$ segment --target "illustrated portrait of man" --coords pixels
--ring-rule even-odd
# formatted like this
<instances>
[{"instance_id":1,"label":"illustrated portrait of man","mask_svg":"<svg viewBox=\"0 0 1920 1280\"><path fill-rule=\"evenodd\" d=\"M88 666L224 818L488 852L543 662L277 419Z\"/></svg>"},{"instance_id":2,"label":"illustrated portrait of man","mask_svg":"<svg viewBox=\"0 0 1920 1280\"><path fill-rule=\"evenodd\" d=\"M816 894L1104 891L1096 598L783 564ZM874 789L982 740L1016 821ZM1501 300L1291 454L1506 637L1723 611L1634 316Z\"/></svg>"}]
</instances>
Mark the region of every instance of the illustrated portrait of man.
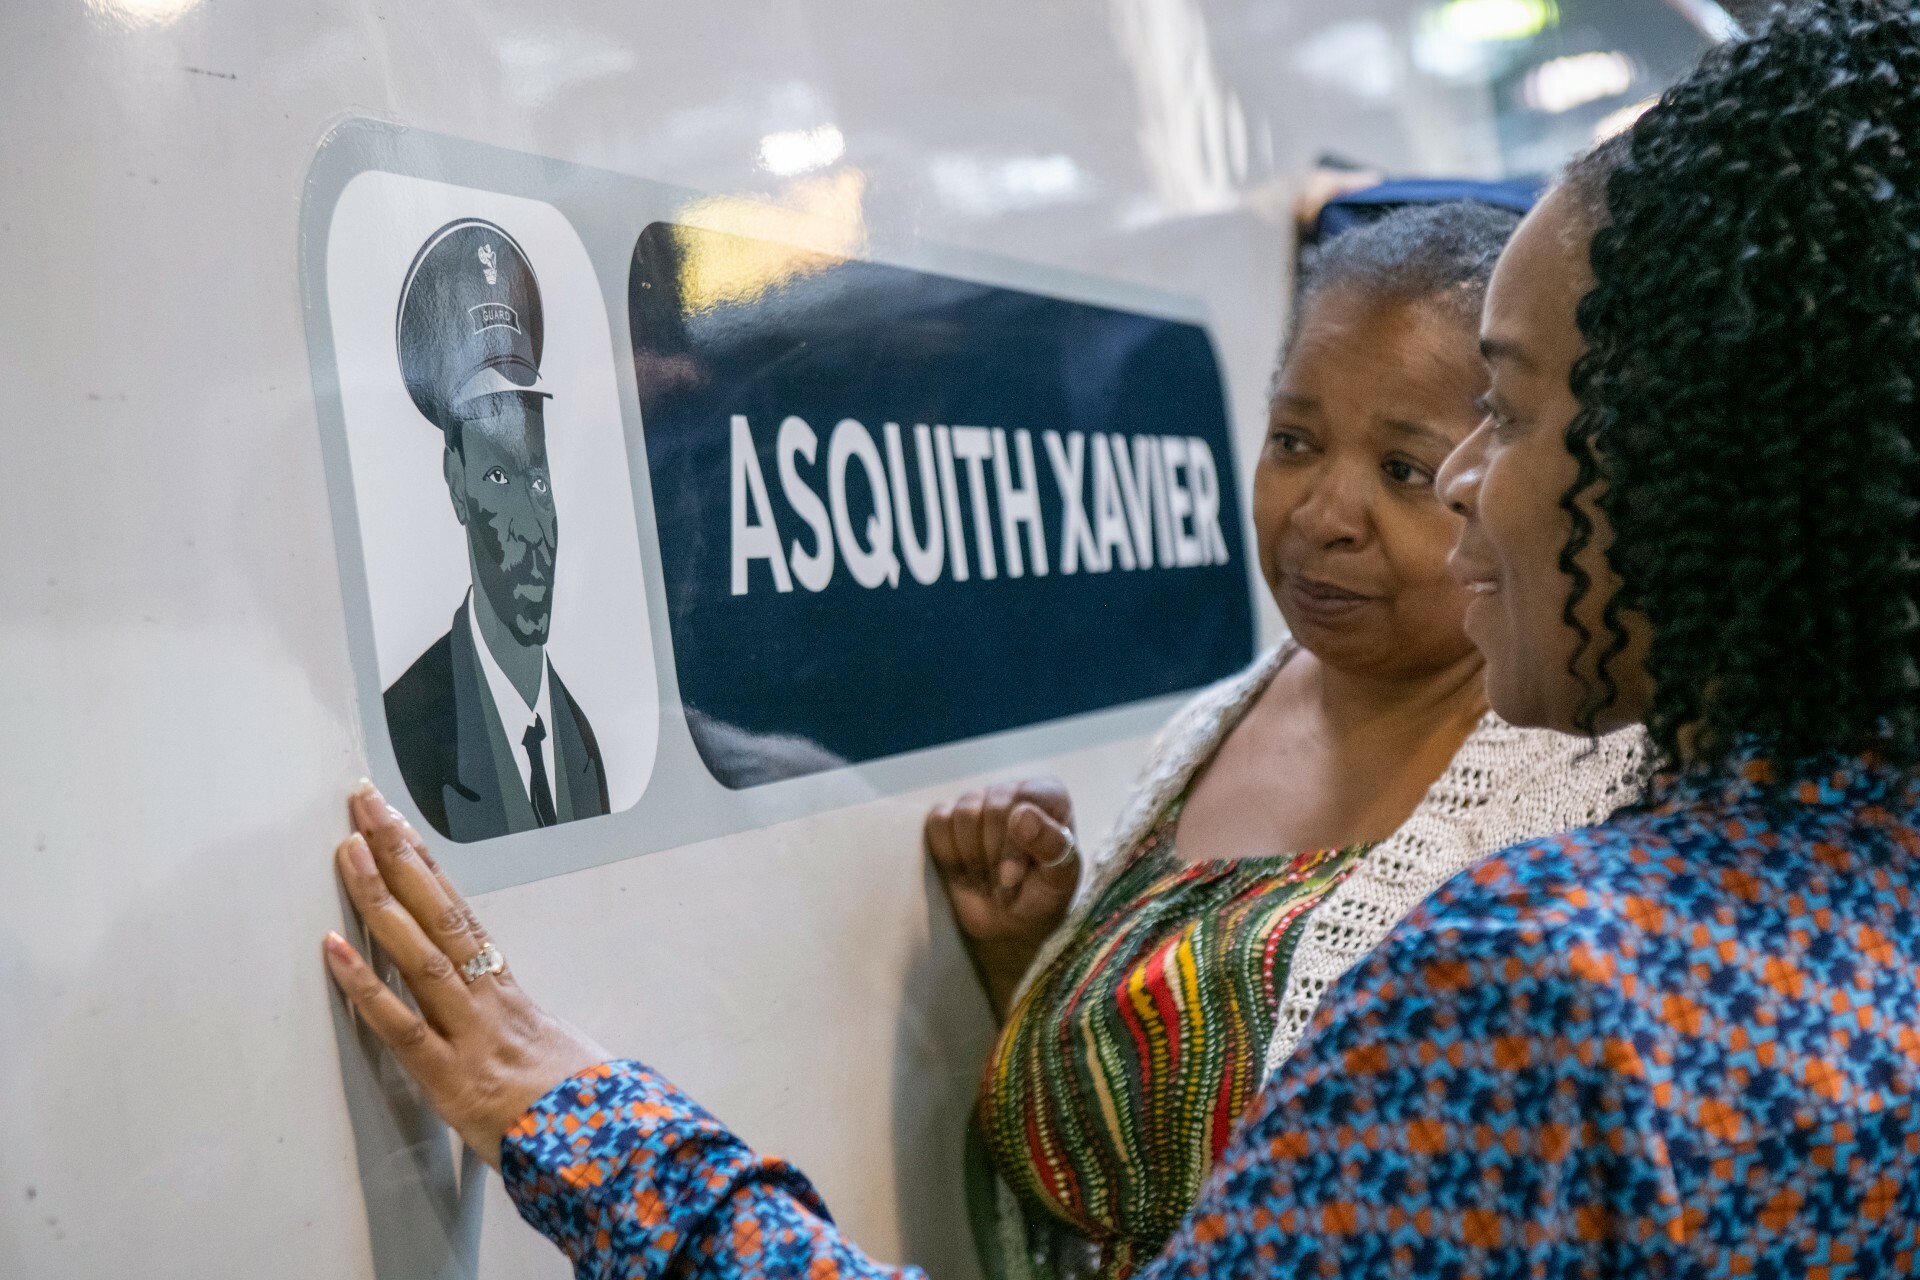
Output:
<instances>
[{"instance_id":1,"label":"illustrated portrait of man","mask_svg":"<svg viewBox=\"0 0 1920 1280\"><path fill-rule=\"evenodd\" d=\"M548 657L558 539L558 510L548 467L545 409L552 394L541 381L542 303L534 268L514 238L494 223L465 218L438 229L416 254L401 291L396 330L399 366L413 404L443 438L442 469L453 516L464 527L471 583L449 629L383 693L393 748L406 786L424 818L442 834L463 843L605 814L609 807L605 771L593 730Z\"/></svg>"}]
</instances>

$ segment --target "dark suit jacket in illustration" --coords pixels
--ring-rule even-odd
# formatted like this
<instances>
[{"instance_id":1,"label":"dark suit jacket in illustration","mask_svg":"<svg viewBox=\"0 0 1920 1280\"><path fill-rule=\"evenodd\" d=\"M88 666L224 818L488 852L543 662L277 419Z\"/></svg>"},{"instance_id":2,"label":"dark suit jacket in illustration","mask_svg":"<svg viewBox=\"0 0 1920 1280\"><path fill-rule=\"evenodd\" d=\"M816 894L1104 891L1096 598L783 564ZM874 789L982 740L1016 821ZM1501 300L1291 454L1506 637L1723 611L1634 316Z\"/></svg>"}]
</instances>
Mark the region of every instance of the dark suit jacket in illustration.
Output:
<instances>
[{"instance_id":1,"label":"dark suit jacket in illustration","mask_svg":"<svg viewBox=\"0 0 1920 1280\"><path fill-rule=\"evenodd\" d=\"M441 834L459 842L477 841L538 826L474 647L467 603L462 603L450 628L385 692L384 702L392 745L407 789L424 817ZM549 662L547 671L553 722L555 812L560 823L608 813L608 793L600 752L589 722Z\"/></svg>"}]
</instances>

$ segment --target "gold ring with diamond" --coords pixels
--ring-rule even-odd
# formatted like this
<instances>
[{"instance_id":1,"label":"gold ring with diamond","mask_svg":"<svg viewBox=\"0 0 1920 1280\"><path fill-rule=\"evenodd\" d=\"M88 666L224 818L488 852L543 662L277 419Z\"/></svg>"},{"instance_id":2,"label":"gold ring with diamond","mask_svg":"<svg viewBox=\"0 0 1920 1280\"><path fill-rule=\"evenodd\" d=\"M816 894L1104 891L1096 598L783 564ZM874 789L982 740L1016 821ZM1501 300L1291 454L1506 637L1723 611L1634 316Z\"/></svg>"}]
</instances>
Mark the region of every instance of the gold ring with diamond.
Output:
<instances>
[{"instance_id":1,"label":"gold ring with diamond","mask_svg":"<svg viewBox=\"0 0 1920 1280\"><path fill-rule=\"evenodd\" d=\"M466 962L461 969L461 973L466 982L470 984L485 976L496 975L504 972L506 967L503 955L491 941L484 944L478 953Z\"/></svg>"}]
</instances>

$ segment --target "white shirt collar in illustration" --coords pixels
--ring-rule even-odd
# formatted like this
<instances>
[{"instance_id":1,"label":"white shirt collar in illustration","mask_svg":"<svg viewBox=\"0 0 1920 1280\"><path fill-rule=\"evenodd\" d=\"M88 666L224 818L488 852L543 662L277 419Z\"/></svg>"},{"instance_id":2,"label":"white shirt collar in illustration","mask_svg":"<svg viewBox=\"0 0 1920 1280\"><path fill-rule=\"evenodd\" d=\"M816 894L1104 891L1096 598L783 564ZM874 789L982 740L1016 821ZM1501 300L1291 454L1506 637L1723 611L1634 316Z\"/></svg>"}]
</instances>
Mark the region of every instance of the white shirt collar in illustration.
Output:
<instances>
[{"instance_id":1,"label":"white shirt collar in illustration","mask_svg":"<svg viewBox=\"0 0 1920 1280\"><path fill-rule=\"evenodd\" d=\"M554 726L550 698L549 663L542 657L539 689L534 705L529 707L517 689L498 664L479 628L470 591L467 604L472 641L480 662L514 761L518 769L523 791L531 802L531 762L523 742L524 734L538 716L545 730L541 749L550 792L557 807L558 801L557 776L555 772Z\"/></svg>"}]
</instances>

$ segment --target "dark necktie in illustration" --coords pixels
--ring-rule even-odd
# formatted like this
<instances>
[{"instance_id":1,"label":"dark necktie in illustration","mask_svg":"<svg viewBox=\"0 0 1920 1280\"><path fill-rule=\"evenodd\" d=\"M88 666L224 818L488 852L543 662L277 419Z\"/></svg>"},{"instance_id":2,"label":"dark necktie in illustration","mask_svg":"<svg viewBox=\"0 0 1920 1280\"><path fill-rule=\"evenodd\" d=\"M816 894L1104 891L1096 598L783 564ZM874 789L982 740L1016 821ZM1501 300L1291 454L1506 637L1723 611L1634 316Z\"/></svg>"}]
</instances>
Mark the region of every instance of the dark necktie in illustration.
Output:
<instances>
[{"instance_id":1,"label":"dark necktie in illustration","mask_svg":"<svg viewBox=\"0 0 1920 1280\"><path fill-rule=\"evenodd\" d=\"M605 770L591 726L548 657L559 527L546 450L545 409L551 394L539 375L544 321L537 277L519 244L497 224L465 218L438 229L415 256L401 291L396 336L401 375L419 413L444 435L442 467L454 516L465 529L472 586L450 626L385 692L384 704L396 760L412 798L428 822L444 835L463 843L604 814L609 808Z\"/></svg>"}]
</instances>

